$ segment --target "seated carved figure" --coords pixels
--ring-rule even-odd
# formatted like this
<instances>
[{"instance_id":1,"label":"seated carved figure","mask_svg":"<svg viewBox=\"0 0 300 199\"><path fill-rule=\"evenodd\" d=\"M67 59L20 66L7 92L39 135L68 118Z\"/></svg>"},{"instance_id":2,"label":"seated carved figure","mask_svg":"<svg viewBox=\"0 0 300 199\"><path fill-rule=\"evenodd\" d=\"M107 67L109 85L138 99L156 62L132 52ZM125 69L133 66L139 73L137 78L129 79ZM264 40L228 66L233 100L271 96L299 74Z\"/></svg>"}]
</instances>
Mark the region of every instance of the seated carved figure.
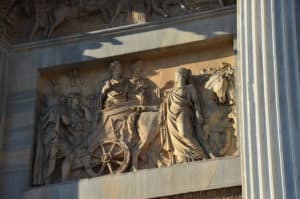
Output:
<instances>
[{"instance_id":1,"label":"seated carved figure","mask_svg":"<svg viewBox=\"0 0 300 199\"><path fill-rule=\"evenodd\" d=\"M114 61L110 64L110 68L112 72L112 76L109 80L104 81L100 87L99 92L97 99L97 109L100 110L107 108L115 107L121 103L129 101L128 100L128 80L122 76L123 69L121 63L118 61Z\"/></svg>"},{"instance_id":2,"label":"seated carved figure","mask_svg":"<svg viewBox=\"0 0 300 199\"><path fill-rule=\"evenodd\" d=\"M160 108L160 124L162 128L161 134L162 138L162 145L163 149L173 155L175 163L179 163L197 160L205 158L207 156L214 157L210 150L208 145L205 140L202 130L202 119L199 100L195 88L191 82L191 71L182 67L175 74L175 86L167 92L166 97Z\"/></svg>"},{"instance_id":3,"label":"seated carved figure","mask_svg":"<svg viewBox=\"0 0 300 199\"><path fill-rule=\"evenodd\" d=\"M144 141L140 140L146 137L141 136L141 132L138 132L137 122L140 118L141 111L156 112L158 111L159 98L159 94L160 90L152 81L148 79L143 77L142 73L143 73L142 67L143 61L139 60L132 65L133 71L133 75L131 79L130 77L129 84L129 100L133 102L134 106L131 107L131 112L128 116L127 121L127 127L130 137L130 145L135 145L137 141L135 140L139 139L138 147ZM137 158L135 152L133 152L133 165L133 169L137 169L136 161L134 159Z\"/></svg>"},{"instance_id":4,"label":"seated carved figure","mask_svg":"<svg viewBox=\"0 0 300 199\"><path fill-rule=\"evenodd\" d=\"M143 74L142 66L143 62L142 60L138 60L132 65L133 71L133 75L131 79L130 77L129 84L129 100L131 101L135 101L135 104L138 105L148 106L153 105L158 105L159 101L159 88L152 82L148 79L143 77L142 72Z\"/></svg>"}]
</instances>

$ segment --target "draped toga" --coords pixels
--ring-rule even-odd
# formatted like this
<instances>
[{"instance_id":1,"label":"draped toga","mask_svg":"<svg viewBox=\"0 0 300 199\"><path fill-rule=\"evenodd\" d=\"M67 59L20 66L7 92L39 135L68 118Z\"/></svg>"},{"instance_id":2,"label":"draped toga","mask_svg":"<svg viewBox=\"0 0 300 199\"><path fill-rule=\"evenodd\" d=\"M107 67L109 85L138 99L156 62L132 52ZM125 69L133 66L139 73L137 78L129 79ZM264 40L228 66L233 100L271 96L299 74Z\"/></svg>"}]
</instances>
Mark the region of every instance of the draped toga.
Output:
<instances>
[{"instance_id":1,"label":"draped toga","mask_svg":"<svg viewBox=\"0 0 300 199\"><path fill-rule=\"evenodd\" d=\"M195 114L195 109L193 101L192 93L191 93L194 88L192 85L188 85L178 88L174 88L170 90L167 94L166 98L161 106L160 115L161 113L160 120L163 130L161 135L162 141L162 146L165 151L172 152L178 159L178 156L185 161L191 161L204 158L205 154L197 138L197 127L200 128L200 125L196 125L197 122Z\"/></svg>"}]
</instances>

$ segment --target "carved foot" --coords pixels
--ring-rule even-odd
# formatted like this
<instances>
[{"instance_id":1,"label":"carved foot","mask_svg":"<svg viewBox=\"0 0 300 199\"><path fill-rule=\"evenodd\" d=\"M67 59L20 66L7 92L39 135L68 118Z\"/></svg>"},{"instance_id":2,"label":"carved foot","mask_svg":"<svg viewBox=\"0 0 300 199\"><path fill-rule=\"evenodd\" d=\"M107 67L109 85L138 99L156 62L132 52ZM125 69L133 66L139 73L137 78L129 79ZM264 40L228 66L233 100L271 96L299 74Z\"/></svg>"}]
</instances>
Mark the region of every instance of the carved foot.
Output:
<instances>
[{"instance_id":1,"label":"carved foot","mask_svg":"<svg viewBox=\"0 0 300 199\"><path fill-rule=\"evenodd\" d=\"M210 153L209 156L211 159L216 159L216 156L212 153Z\"/></svg>"},{"instance_id":2,"label":"carved foot","mask_svg":"<svg viewBox=\"0 0 300 199\"><path fill-rule=\"evenodd\" d=\"M134 166L132 166L132 171L135 172L139 170Z\"/></svg>"},{"instance_id":3,"label":"carved foot","mask_svg":"<svg viewBox=\"0 0 300 199\"><path fill-rule=\"evenodd\" d=\"M234 99L230 99L229 102L229 104L230 106L234 105Z\"/></svg>"},{"instance_id":4,"label":"carved foot","mask_svg":"<svg viewBox=\"0 0 300 199\"><path fill-rule=\"evenodd\" d=\"M185 12L183 13L188 14L188 10L186 6L185 5L181 5L180 8Z\"/></svg>"}]
</instances>

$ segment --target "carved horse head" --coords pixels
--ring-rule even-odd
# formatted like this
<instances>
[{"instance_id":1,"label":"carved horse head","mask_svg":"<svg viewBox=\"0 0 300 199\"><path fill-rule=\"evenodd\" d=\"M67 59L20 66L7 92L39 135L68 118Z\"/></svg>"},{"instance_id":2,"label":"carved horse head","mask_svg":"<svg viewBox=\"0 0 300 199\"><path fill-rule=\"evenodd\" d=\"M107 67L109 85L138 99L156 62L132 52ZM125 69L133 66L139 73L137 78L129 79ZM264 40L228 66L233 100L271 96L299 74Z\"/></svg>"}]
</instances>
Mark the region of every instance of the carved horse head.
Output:
<instances>
[{"instance_id":1,"label":"carved horse head","mask_svg":"<svg viewBox=\"0 0 300 199\"><path fill-rule=\"evenodd\" d=\"M214 92L217 95L219 103L224 103L228 100L231 102L229 102L231 105L233 99L230 98L233 98L232 94L233 84L232 82L234 78L233 79L234 72L233 68L230 64L226 63L223 63L224 66L223 67L221 70L210 76L209 80L206 82L205 87L205 88L210 90Z\"/></svg>"}]
</instances>

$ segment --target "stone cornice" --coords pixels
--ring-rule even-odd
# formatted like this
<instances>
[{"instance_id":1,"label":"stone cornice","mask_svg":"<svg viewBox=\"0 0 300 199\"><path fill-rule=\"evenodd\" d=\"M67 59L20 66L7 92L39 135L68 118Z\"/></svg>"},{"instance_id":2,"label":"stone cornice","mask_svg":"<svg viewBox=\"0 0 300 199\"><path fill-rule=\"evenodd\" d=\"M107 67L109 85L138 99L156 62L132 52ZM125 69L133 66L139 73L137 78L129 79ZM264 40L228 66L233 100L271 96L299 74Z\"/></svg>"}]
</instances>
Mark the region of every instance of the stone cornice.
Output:
<instances>
[{"instance_id":1,"label":"stone cornice","mask_svg":"<svg viewBox=\"0 0 300 199\"><path fill-rule=\"evenodd\" d=\"M96 39L108 37L114 37L122 35L131 34L141 32L154 30L167 27L173 26L175 25L197 20L201 20L229 14L236 14L236 6L227 6L227 7L206 11L191 14L183 16L174 17L160 21L144 23L145 24L135 24L124 26L94 31L84 33L80 33L72 35L46 40L34 42L13 45L11 49L13 51L22 51L30 49L43 48L60 45L70 44L71 43L91 40L92 39Z\"/></svg>"}]
</instances>

